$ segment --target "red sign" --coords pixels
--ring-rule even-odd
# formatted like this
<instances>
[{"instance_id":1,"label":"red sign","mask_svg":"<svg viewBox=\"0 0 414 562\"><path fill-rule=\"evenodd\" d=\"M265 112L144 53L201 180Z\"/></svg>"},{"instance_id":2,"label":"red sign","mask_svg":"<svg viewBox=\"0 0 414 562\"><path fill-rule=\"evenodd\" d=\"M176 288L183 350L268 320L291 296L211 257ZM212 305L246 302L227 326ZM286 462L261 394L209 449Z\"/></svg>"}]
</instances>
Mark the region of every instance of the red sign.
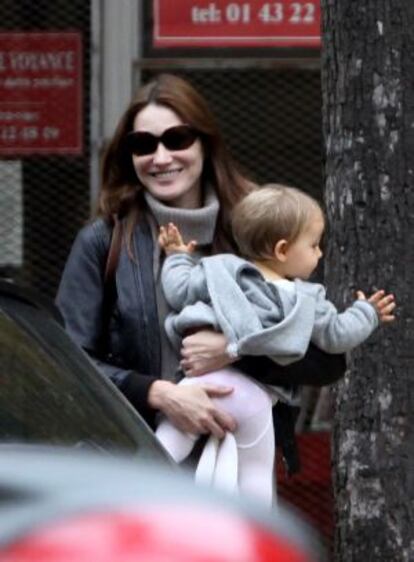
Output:
<instances>
[{"instance_id":1,"label":"red sign","mask_svg":"<svg viewBox=\"0 0 414 562\"><path fill-rule=\"evenodd\" d=\"M81 154L83 142L82 90L82 49L81 34L76 32L48 33L7 33L0 33L0 154L14 156L36 154Z\"/></svg>"},{"instance_id":2,"label":"red sign","mask_svg":"<svg viewBox=\"0 0 414 562\"><path fill-rule=\"evenodd\" d=\"M155 47L253 47L320 47L320 0L297 1L283 0L276 2L266 2L262 0L239 1L221 0L153 0L154 10L154 36L153 41Z\"/></svg>"}]
</instances>

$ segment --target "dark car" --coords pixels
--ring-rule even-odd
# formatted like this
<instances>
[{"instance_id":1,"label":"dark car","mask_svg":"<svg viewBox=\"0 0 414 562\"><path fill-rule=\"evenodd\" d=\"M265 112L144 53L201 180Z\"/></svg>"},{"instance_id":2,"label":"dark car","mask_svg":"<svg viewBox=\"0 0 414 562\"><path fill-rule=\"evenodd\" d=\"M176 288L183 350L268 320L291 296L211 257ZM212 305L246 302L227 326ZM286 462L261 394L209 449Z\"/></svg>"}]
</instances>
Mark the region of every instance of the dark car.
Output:
<instances>
[{"instance_id":1,"label":"dark car","mask_svg":"<svg viewBox=\"0 0 414 562\"><path fill-rule=\"evenodd\" d=\"M32 443L67 446L77 449L94 449L105 453L122 452L164 463L175 467L174 463L156 439L152 431L111 382L98 372L89 358L83 351L77 348L64 331L57 309L38 295L5 281L0 281L0 443Z\"/></svg>"},{"instance_id":2,"label":"dark car","mask_svg":"<svg viewBox=\"0 0 414 562\"><path fill-rule=\"evenodd\" d=\"M125 459L82 452L26 446L0 446L0 561L6 562L315 562L321 559L310 532L288 512L281 508L277 512L261 511L257 507L194 485L183 473L172 472L164 467L144 464Z\"/></svg>"}]
</instances>

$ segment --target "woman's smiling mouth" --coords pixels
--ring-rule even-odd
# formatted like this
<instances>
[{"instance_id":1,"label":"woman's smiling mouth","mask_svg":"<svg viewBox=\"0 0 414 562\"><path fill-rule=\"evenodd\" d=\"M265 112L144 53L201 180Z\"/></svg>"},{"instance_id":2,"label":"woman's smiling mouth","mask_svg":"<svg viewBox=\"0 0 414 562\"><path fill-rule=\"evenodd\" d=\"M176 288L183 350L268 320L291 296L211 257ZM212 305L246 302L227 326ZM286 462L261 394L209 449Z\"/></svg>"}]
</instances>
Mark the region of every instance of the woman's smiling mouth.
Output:
<instances>
[{"instance_id":1,"label":"woman's smiling mouth","mask_svg":"<svg viewBox=\"0 0 414 562\"><path fill-rule=\"evenodd\" d=\"M150 175L155 178L160 179L168 179L173 177L177 175L181 172L183 168L177 168L179 169L163 170L165 171L150 172Z\"/></svg>"}]
</instances>

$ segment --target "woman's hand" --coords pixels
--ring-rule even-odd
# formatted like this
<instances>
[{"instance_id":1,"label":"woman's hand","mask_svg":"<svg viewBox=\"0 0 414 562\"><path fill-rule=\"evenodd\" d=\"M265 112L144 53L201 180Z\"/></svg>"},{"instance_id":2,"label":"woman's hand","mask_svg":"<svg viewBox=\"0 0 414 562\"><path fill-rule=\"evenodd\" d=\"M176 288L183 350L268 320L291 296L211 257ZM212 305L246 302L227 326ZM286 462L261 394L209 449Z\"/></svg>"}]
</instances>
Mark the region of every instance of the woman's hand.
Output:
<instances>
[{"instance_id":1,"label":"woman's hand","mask_svg":"<svg viewBox=\"0 0 414 562\"><path fill-rule=\"evenodd\" d=\"M186 376L197 376L227 366L236 360L234 358L230 358L226 350L228 343L227 338L221 333L216 332L212 330L201 330L183 339L181 353L182 358L180 365Z\"/></svg>"},{"instance_id":2,"label":"woman's hand","mask_svg":"<svg viewBox=\"0 0 414 562\"><path fill-rule=\"evenodd\" d=\"M150 406L159 410L181 431L197 434L203 434L210 433L220 439L224 437L225 432L236 430L236 424L232 416L216 408L211 400L212 397L219 397L226 396L233 391L232 387L218 386L208 384L194 385L177 385L168 381L158 380L151 385L148 397L148 402Z\"/></svg>"}]
</instances>

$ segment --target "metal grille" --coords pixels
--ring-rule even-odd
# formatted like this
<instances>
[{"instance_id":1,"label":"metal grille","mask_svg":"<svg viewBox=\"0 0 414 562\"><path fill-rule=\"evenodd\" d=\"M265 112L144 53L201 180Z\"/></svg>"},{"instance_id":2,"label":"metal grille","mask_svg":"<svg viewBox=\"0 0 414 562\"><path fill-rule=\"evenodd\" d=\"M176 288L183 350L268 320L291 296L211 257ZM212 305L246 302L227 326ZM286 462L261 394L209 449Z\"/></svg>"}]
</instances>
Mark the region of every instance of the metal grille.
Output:
<instances>
[{"instance_id":1,"label":"metal grille","mask_svg":"<svg viewBox=\"0 0 414 562\"><path fill-rule=\"evenodd\" d=\"M157 68L157 72L173 72L190 80L205 96L220 123L223 132L234 156L253 179L261 183L270 182L279 182L300 187L320 199L322 179L321 154L321 102L320 75L318 69L280 68L267 68L263 69L249 68L244 69L224 68L224 61L220 68L182 70L178 65L171 70L171 65ZM143 72L144 81L153 76L156 72L148 69Z\"/></svg>"},{"instance_id":2,"label":"metal grille","mask_svg":"<svg viewBox=\"0 0 414 562\"><path fill-rule=\"evenodd\" d=\"M334 528L333 497L331 470L330 437L329 432L307 432L297 436L302 467L300 472L291 477L287 477L283 465L282 459L278 457L277 470L277 477L278 497L295 506L318 532L323 543L326 547L327 553L332 547Z\"/></svg>"},{"instance_id":3,"label":"metal grille","mask_svg":"<svg viewBox=\"0 0 414 562\"><path fill-rule=\"evenodd\" d=\"M84 151L82 156L37 156L9 158L3 156L0 161L0 233L1 239L0 262L0 274L11 276L23 283L29 285L50 296L54 296L62 269L75 233L89 216L89 140L90 28L90 2L86 0L56 0L52 2L45 0L2 0L0 7L0 32L78 31L82 33L83 51L83 111Z\"/></svg>"}]
</instances>

